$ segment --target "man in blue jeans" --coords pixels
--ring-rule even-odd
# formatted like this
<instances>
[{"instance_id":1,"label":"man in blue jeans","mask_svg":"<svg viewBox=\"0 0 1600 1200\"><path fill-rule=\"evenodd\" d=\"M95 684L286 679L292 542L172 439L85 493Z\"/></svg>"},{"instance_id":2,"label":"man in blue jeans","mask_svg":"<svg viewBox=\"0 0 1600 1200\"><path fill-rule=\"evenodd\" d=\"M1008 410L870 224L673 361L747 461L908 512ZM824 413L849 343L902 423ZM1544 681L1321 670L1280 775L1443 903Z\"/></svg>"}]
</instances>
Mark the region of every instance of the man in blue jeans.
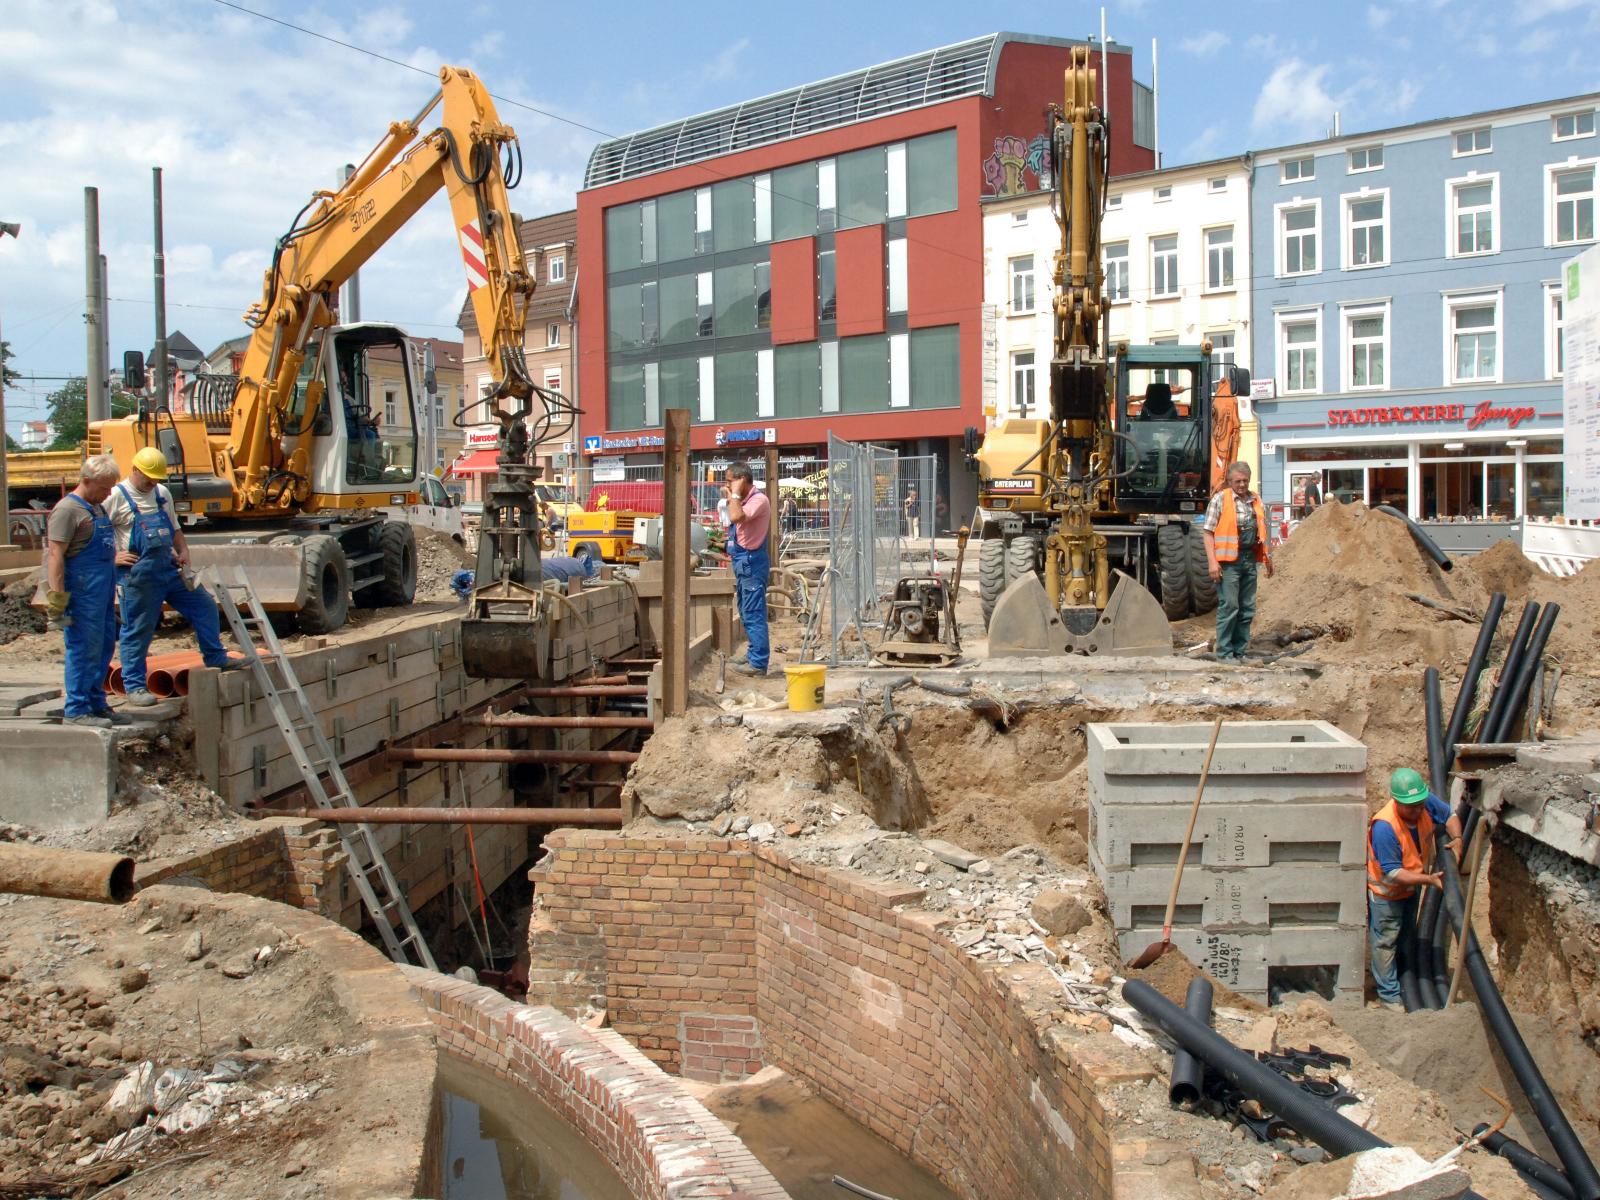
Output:
<instances>
[{"instance_id":1,"label":"man in blue jeans","mask_svg":"<svg viewBox=\"0 0 1600 1200\"><path fill-rule=\"evenodd\" d=\"M1369 822L1367 855L1370 959L1379 1002L1390 1009L1402 1007L1397 959L1408 952L1415 930L1417 888L1442 886L1442 873L1432 870L1435 847L1434 829L1443 824L1458 856L1461 849L1461 825L1446 803L1432 794L1420 773L1410 767L1394 770L1390 783L1391 800Z\"/></svg>"},{"instance_id":2,"label":"man in blue jeans","mask_svg":"<svg viewBox=\"0 0 1600 1200\"><path fill-rule=\"evenodd\" d=\"M754 487L752 472L747 464L735 463L726 470L726 485L722 490L727 502L727 516L733 530L728 543L736 585L736 593L741 621L744 626L748 643L746 660L731 664L737 672L764 677L768 668L770 651L767 617L766 591L770 568L767 544L771 518L771 508L768 498Z\"/></svg>"},{"instance_id":3,"label":"man in blue jeans","mask_svg":"<svg viewBox=\"0 0 1600 1200\"><path fill-rule=\"evenodd\" d=\"M1245 462L1234 462L1227 468L1225 488L1212 496L1202 520L1202 534L1207 553L1209 577L1217 584L1215 655L1219 662L1241 663L1249 642L1252 622L1255 613L1258 566L1263 566L1269 579L1274 570L1268 547L1269 528L1261 500L1250 491L1251 469Z\"/></svg>"}]
</instances>

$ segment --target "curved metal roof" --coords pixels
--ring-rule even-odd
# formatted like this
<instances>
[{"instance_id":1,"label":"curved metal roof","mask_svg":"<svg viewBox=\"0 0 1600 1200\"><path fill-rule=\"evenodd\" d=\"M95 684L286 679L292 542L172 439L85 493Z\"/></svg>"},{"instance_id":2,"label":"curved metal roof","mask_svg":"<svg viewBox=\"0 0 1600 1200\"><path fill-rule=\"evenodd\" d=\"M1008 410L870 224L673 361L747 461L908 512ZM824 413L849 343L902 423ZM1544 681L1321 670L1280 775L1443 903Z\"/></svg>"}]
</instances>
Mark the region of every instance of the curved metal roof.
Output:
<instances>
[{"instance_id":1,"label":"curved metal roof","mask_svg":"<svg viewBox=\"0 0 1600 1200\"><path fill-rule=\"evenodd\" d=\"M591 154L585 177L585 189L602 186L744 150L895 113L971 96L992 95L999 54L1005 43L1015 41L1065 46L1075 44L1072 40L1005 33L996 33L805 85L601 143Z\"/></svg>"}]
</instances>

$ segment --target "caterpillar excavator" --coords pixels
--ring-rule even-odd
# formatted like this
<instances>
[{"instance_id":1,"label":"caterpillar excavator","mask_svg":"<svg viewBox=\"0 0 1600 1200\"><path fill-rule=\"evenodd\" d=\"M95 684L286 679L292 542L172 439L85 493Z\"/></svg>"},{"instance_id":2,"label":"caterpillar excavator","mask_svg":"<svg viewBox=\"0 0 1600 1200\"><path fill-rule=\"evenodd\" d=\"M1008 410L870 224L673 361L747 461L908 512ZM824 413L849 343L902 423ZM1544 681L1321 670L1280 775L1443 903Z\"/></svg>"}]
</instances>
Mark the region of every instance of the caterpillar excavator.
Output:
<instances>
[{"instance_id":1,"label":"caterpillar excavator","mask_svg":"<svg viewBox=\"0 0 1600 1200\"><path fill-rule=\"evenodd\" d=\"M414 532L380 510L417 502L419 472L415 415L422 393L421 373L405 333L393 325L338 323L338 289L443 188L447 193L493 388L455 417L457 425L498 425L497 477L486 497L471 610L463 628L463 659L473 675L518 677L540 673L545 661L548 622L540 586L538 518L530 453L548 425L574 411L567 399L532 383L523 355L525 312L535 284L526 267L508 194L522 174L516 133L500 121L485 85L468 70L442 67L437 91L412 120L397 122L339 189L315 192L274 247L261 298L244 316L253 332L237 376L201 376L184 411L174 412L165 402L91 427L87 451L112 454L126 472L136 451L154 445L168 460L170 490L198 566L241 563L267 609L295 613L300 630L319 634L343 625L349 606L410 604L417 579ZM374 394L399 359L399 386ZM438 108L438 127L423 125ZM132 353L129 370L143 369Z\"/></svg>"},{"instance_id":2,"label":"caterpillar excavator","mask_svg":"<svg viewBox=\"0 0 1600 1200\"><path fill-rule=\"evenodd\" d=\"M1065 74L1064 106L1049 113L1057 182L1053 202L1062 238L1054 259L1054 346L1050 373L1049 418L1004 420L977 445L976 431L969 432L970 456L980 475L980 587L992 656L1171 654L1170 621L1216 605L1197 520L1212 492L1213 389L1224 395L1249 395L1248 371L1214 365L1210 343L1191 346L1110 344L1108 306L1102 293L1101 232L1107 191L1110 135L1087 48L1077 47Z\"/></svg>"}]
</instances>

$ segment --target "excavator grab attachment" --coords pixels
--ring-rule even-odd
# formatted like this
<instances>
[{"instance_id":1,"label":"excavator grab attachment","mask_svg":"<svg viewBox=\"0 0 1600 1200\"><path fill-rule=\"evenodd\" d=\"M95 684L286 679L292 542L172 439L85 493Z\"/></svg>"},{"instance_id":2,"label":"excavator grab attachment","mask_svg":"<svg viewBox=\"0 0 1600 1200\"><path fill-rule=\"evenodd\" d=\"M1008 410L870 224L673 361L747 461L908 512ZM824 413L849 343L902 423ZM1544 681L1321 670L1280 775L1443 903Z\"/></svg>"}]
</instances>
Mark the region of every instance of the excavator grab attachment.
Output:
<instances>
[{"instance_id":1,"label":"excavator grab attachment","mask_svg":"<svg viewBox=\"0 0 1600 1200\"><path fill-rule=\"evenodd\" d=\"M989 657L1046 657L1073 654L1114 657L1173 654L1172 631L1160 604L1151 593L1122 571L1112 571L1113 592L1104 610L1094 615L1085 632L1072 632L1052 607L1041 579L1031 573L1017 578L999 597L989 623Z\"/></svg>"}]
</instances>

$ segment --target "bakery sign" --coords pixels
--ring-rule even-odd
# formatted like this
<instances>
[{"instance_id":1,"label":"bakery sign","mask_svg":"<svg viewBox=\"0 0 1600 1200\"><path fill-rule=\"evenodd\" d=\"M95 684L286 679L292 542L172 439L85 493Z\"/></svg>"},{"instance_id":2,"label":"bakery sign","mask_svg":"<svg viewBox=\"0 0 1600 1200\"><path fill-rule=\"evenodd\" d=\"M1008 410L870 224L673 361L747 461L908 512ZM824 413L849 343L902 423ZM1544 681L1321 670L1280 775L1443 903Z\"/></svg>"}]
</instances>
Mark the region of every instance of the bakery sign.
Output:
<instances>
[{"instance_id":1,"label":"bakery sign","mask_svg":"<svg viewBox=\"0 0 1600 1200\"><path fill-rule=\"evenodd\" d=\"M1486 400L1472 407L1459 403L1381 406L1358 408L1333 408L1327 412L1327 425L1334 428L1397 425L1451 424L1463 422L1469 432L1490 425L1504 424L1507 429L1515 429L1524 421L1532 419L1538 414L1533 406L1497 405L1492 401Z\"/></svg>"}]
</instances>

